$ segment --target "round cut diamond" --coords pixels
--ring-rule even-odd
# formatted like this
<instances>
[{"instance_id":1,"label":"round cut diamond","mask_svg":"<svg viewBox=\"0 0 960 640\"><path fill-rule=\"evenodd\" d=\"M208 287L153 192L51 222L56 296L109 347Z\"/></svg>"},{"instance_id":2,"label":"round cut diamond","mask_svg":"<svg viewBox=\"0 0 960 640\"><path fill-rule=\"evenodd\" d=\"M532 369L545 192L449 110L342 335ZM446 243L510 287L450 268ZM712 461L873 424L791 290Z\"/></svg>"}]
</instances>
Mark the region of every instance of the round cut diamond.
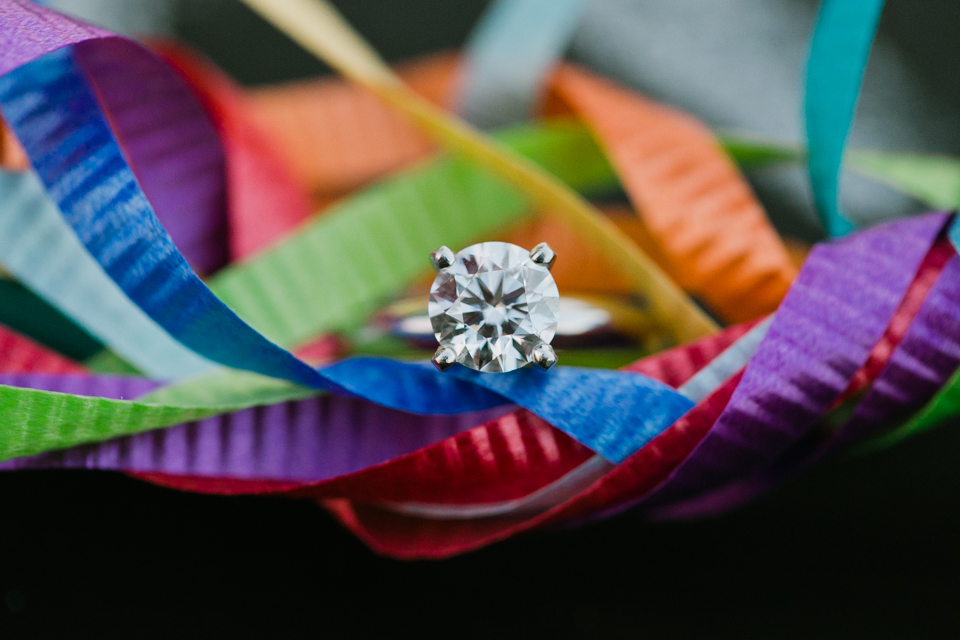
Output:
<instances>
[{"instance_id":1,"label":"round cut diamond","mask_svg":"<svg viewBox=\"0 0 960 640\"><path fill-rule=\"evenodd\" d=\"M558 319L559 295L557 287L547 267L531 261L529 252L518 246L501 242L485 242L468 247L459 252L451 265L440 270L431 288L429 313L434 332L441 346L453 349L458 362L470 368L486 372L508 372L525 366L533 361L533 350L541 343L548 343L553 339Z\"/></svg>"}]
</instances>

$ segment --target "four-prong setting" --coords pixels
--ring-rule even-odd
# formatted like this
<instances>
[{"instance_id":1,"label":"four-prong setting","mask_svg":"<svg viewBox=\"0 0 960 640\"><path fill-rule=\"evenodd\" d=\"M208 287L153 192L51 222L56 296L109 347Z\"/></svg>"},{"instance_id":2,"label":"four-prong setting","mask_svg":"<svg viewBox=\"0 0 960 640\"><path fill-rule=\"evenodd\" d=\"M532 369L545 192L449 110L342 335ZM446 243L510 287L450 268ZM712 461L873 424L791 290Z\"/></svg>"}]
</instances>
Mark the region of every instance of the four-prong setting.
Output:
<instances>
[{"instance_id":1,"label":"four-prong setting","mask_svg":"<svg viewBox=\"0 0 960 640\"><path fill-rule=\"evenodd\" d=\"M442 246L430 254L430 259L436 271L439 272L444 269L450 267L453 263L456 257L452 250L445 246Z\"/></svg>"},{"instance_id":2,"label":"four-prong setting","mask_svg":"<svg viewBox=\"0 0 960 640\"><path fill-rule=\"evenodd\" d=\"M559 317L559 292L550 270L556 256L547 243L541 243L532 251L504 242L485 242L468 247L455 254L443 246L429 256L438 273L430 290L429 314L432 327L440 346L433 358L434 365L442 371L457 363L482 372L500 373L513 371L535 363L547 370L556 363L557 357L550 344L554 337Z\"/></svg>"},{"instance_id":3,"label":"four-prong setting","mask_svg":"<svg viewBox=\"0 0 960 640\"><path fill-rule=\"evenodd\" d=\"M556 254L546 242L541 242L530 251L530 259L535 263L543 266L550 270L552 267L556 259Z\"/></svg>"},{"instance_id":4,"label":"four-prong setting","mask_svg":"<svg viewBox=\"0 0 960 640\"><path fill-rule=\"evenodd\" d=\"M445 371L457 363L457 355L455 350L447 346L442 346L437 349L432 359L432 362L439 371Z\"/></svg>"}]
</instances>

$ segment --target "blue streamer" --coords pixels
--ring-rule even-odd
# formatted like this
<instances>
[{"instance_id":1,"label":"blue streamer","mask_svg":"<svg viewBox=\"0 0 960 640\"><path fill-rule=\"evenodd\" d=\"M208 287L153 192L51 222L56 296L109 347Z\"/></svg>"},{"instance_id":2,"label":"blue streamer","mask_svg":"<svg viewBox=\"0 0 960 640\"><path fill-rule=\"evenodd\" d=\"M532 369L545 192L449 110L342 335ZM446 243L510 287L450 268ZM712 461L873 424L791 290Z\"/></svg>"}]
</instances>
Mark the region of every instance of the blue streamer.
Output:
<instances>
[{"instance_id":1,"label":"blue streamer","mask_svg":"<svg viewBox=\"0 0 960 640\"><path fill-rule=\"evenodd\" d=\"M457 365L438 377L444 380L459 380L465 387L456 389L461 406L479 410L485 408L490 393L527 409L575 438L610 461L620 462L662 431L694 406L692 400L664 384L640 374L572 367L556 367L547 373L533 366L507 374L485 374ZM402 378L395 377L397 362L375 358L352 358L324 370L346 387L367 397L363 390L379 387L378 403L394 406L410 394L422 394L434 384L439 375L430 365L408 366Z\"/></svg>"},{"instance_id":2,"label":"blue streamer","mask_svg":"<svg viewBox=\"0 0 960 640\"><path fill-rule=\"evenodd\" d=\"M805 105L806 132L809 150L808 168L816 206L827 232L833 237L843 236L853 230L853 226L842 214L839 201L839 182L844 150L854 114L864 72L885 0L823 0L812 39L806 74Z\"/></svg>"},{"instance_id":3,"label":"blue streamer","mask_svg":"<svg viewBox=\"0 0 960 640\"><path fill-rule=\"evenodd\" d=\"M482 128L493 128L507 125L530 118L543 89L546 78L565 50L589 0L497 0L486 12L467 44L464 76L458 99L458 110L465 119Z\"/></svg>"},{"instance_id":4,"label":"blue streamer","mask_svg":"<svg viewBox=\"0 0 960 640\"><path fill-rule=\"evenodd\" d=\"M464 370L442 374L426 366L369 358L352 358L317 371L254 331L218 299L194 273L160 223L117 142L105 113L68 48L49 54L0 78L0 107L17 134L53 200L90 255L137 306L179 342L215 362L312 387L360 397L388 407L421 414L455 414L514 403L526 407L608 459L619 462L690 409L691 401L668 387L642 375L598 370L558 368L549 373L528 370L508 375L483 375Z\"/></svg>"}]
</instances>

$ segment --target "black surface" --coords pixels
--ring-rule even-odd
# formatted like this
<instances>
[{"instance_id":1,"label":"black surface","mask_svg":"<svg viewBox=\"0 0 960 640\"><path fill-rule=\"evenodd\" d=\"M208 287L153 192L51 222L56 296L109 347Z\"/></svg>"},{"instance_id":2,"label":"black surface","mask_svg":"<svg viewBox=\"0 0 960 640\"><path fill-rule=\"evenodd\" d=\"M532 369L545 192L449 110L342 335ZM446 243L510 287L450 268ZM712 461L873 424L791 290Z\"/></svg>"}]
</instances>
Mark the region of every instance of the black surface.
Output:
<instances>
[{"instance_id":1,"label":"black surface","mask_svg":"<svg viewBox=\"0 0 960 640\"><path fill-rule=\"evenodd\" d=\"M649 525L627 516L583 529L525 535L475 553L442 562L398 562L375 556L311 503L278 499L205 497L161 489L110 473L61 471L0 474L0 550L0 637L121 638L306 637L508 637L601 638L622 635L647 638L954 638L960 636L960 510L959 426L954 424L867 458L836 459L747 509L711 521L676 525Z\"/></svg>"},{"instance_id":2,"label":"black surface","mask_svg":"<svg viewBox=\"0 0 960 640\"><path fill-rule=\"evenodd\" d=\"M583 529L526 535L450 561L406 563L376 557L311 503L274 499L206 497L161 489L110 473L66 472L0 473L0 638L458 637L827 638L960 638L960 468L960 425L951 425L871 457L835 459L747 509L711 521L677 525L650 525L628 516ZM209 0L208 8L187 7L181 32L244 82L257 83L315 74L323 68L263 26L238 3ZM458 44L486 2L363 0L339 5L390 60ZM949 1L892 0L883 24L935 86L956 93L957 44L950 34Z\"/></svg>"}]
</instances>

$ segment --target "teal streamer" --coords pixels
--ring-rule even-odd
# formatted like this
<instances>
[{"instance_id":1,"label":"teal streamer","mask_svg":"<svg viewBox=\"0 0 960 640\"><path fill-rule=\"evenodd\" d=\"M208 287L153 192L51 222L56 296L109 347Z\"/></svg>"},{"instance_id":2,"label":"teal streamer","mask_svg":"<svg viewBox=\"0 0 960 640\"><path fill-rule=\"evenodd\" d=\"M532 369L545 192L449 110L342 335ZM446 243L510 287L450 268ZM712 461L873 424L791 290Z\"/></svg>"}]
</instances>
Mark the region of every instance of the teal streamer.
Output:
<instances>
[{"instance_id":1,"label":"teal streamer","mask_svg":"<svg viewBox=\"0 0 960 640\"><path fill-rule=\"evenodd\" d=\"M464 73L457 101L459 113L474 124L487 129L516 123L531 117L544 87L546 77L565 51L589 0L496 0L486 12L467 43Z\"/></svg>"},{"instance_id":2,"label":"teal streamer","mask_svg":"<svg viewBox=\"0 0 960 640\"><path fill-rule=\"evenodd\" d=\"M816 207L827 232L834 237L842 236L853 230L853 226L841 211L839 199L839 182L844 150L855 110L863 75L883 6L884 0L823 0L812 39L806 73L805 101L804 106L809 153L808 169Z\"/></svg>"}]
</instances>

